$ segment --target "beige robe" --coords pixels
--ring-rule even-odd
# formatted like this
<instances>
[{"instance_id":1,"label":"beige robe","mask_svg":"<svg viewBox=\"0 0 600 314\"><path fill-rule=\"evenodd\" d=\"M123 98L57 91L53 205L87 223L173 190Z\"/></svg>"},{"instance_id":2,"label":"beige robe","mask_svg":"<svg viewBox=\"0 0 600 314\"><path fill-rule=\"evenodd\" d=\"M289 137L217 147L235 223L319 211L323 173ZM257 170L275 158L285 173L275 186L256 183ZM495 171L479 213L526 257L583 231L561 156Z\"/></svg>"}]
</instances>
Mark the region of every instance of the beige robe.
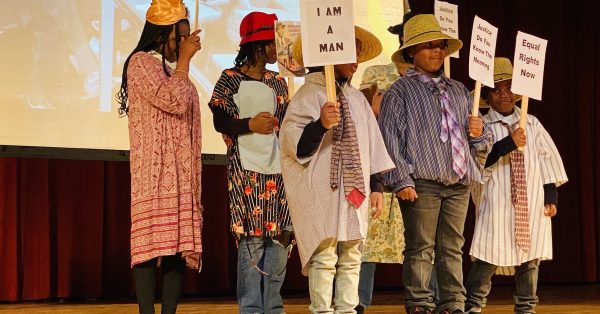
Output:
<instances>
[{"instance_id":1,"label":"beige robe","mask_svg":"<svg viewBox=\"0 0 600 314\"><path fill-rule=\"evenodd\" d=\"M347 202L343 194L344 189L341 181L338 189L334 191L330 186L330 172L332 145L332 130L327 131L315 153L307 158L298 158L296 150L300 138L306 125L319 119L320 109L326 102L325 80L322 73L313 73L306 76L306 82L298 91L291 101L280 131L282 172L292 220L296 236L302 264L302 274L307 275L307 264L315 250L324 239L335 238L339 241L344 241L364 239L367 233L368 211L370 204L368 196L370 194L369 183L370 175L391 169L395 166L388 154L375 118L367 101L361 92L349 85L345 85L342 90L348 100L352 118L355 123L367 197L358 209Z\"/></svg>"}]
</instances>

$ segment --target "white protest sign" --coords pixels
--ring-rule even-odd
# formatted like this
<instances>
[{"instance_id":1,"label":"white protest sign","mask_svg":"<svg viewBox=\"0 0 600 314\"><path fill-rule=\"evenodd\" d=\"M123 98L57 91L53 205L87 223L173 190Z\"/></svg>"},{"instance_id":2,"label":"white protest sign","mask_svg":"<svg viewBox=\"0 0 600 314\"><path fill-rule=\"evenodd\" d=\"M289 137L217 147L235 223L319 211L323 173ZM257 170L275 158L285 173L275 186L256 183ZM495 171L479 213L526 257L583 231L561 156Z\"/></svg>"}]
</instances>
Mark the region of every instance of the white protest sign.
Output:
<instances>
[{"instance_id":1,"label":"white protest sign","mask_svg":"<svg viewBox=\"0 0 600 314\"><path fill-rule=\"evenodd\" d=\"M434 10L436 18L439 23L443 33L457 39L459 38L458 27L458 6L447 2L441 1L436 0L434 4ZM459 58L459 53L458 51L453 54L449 57Z\"/></svg>"},{"instance_id":2,"label":"white protest sign","mask_svg":"<svg viewBox=\"0 0 600 314\"><path fill-rule=\"evenodd\" d=\"M353 4L352 0L301 0L300 5L302 48L303 62L306 67L327 65L344 64L356 62L356 52L354 26L354 21Z\"/></svg>"},{"instance_id":3,"label":"white protest sign","mask_svg":"<svg viewBox=\"0 0 600 314\"><path fill-rule=\"evenodd\" d=\"M544 66L545 62L545 54L547 46L547 40L530 35L519 31L517 35L514 61L514 67L512 75L512 84L511 89L513 93L530 97L537 100L541 100L542 93Z\"/></svg>"},{"instance_id":4,"label":"white protest sign","mask_svg":"<svg viewBox=\"0 0 600 314\"><path fill-rule=\"evenodd\" d=\"M473 26L469 59L469 76L476 81L480 82L490 87L494 87L493 74L494 69L493 68L496 43L498 30L497 28L475 15Z\"/></svg>"}]
</instances>

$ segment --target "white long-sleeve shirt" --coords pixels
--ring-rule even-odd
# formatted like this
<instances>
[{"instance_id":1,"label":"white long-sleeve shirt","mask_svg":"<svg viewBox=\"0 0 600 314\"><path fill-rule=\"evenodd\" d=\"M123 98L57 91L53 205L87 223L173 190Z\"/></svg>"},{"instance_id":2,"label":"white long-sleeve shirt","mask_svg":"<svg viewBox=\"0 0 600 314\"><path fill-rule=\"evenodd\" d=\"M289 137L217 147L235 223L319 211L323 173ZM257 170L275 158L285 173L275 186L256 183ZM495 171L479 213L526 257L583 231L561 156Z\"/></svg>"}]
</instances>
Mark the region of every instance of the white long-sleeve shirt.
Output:
<instances>
[{"instance_id":1,"label":"white long-sleeve shirt","mask_svg":"<svg viewBox=\"0 0 600 314\"><path fill-rule=\"evenodd\" d=\"M544 215L544 184L554 183L557 187L568 180L561 158L553 141L538 119L529 114L526 126L527 143L524 151L529 217L529 227L531 238L531 244L529 252L525 253L516 245L515 232L515 210L511 200L510 161L508 154L500 158L497 163L485 169L482 183L476 183L472 185L472 197L476 206L477 216L474 235L470 253L473 257L498 266L516 266L528 261L535 259L543 260L552 258L552 243L551 218ZM519 122L520 109L516 107L514 113L506 117L491 109L484 119L493 132L496 142L510 135L508 128L502 122L512 125ZM511 274L512 270L504 269L500 273Z\"/></svg>"}]
</instances>

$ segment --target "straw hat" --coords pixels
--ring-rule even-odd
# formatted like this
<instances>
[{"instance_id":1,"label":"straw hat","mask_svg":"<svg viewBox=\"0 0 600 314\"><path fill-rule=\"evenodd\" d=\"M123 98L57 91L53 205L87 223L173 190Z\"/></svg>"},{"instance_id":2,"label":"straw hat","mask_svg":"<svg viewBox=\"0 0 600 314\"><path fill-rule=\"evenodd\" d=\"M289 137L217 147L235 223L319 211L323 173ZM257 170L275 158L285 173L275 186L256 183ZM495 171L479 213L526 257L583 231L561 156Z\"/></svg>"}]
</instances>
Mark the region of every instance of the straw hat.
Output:
<instances>
[{"instance_id":1,"label":"straw hat","mask_svg":"<svg viewBox=\"0 0 600 314\"><path fill-rule=\"evenodd\" d=\"M437 20L433 14L419 14L421 15L416 15L408 20L404 25L404 44L391 56L393 61L403 59L402 51L407 48L423 43L436 40L447 40L448 47L447 50L447 55L450 55L459 50L462 46L462 41L447 35L442 32Z\"/></svg>"},{"instance_id":2,"label":"straw hat","mask_svg":"<svg viewBox=\"0 0 600 314\"><path fill-rule=\"evenodd\" d=\"M146 20L151 23L157 25L172 25L188 17L188 12L182 0L153 0L146 14Z\"/></svg>"},{"instance_id":3,"label":"straw hat","mask_svg":"<svg viewBox=\"0 0 600 314\"><path fill-rule=\"evenodd\" d=\"M512 80L513 66L511 62L508 58L502 57L496 57L494 60L494 83L500 82L508 80ZM485 108L489 108L489 103L488 105L487 100L482 97L480 100L480 107ZM515 101L520 101L523 96L515 94Z\"/></svg>"},{"instance_id":4,"label":"straw hat","mask_svg":"<svg viewBox=\"0 0 600 314\"><path fill-rule=\"evenodd\" d=\"M416 15L411 11L409 11L404 14L403 19L401 24L388 28L388 31L391 33L399 36L399 39L400 47L403 45L404 41L404 26L408 20L414 16ZM401 63L409 64L410 66L410 63L406 61L402 53L398 53L398 51L397 51L391 56L391 60L396 64ZM393 31L392 30L397 27L399 27L399 29L397 33Z\"/></svg>"},{"instance_id":5,"label":"straw hat","mask_svg":"<svg viewBox=\"0 0 600 314\"><path fill-rule=\"evenodd\" d=\"M240 24L240 34L241 40L239 45L241 46L246 43L250 42L266 40L275 40L275 35L274 24L278 19L276 14L269 14L261 12L251 12L243 18Z\"/></svg>"},{"instance_id":6,"label":"straw hat","mask_svg":"<svg viewBox=\"0 0 600 314\"><path fill-rule=\"evenodd\" d=\"M360 53L357 58L357 63L362 63L372 59L378 56L382 51L382 45L378 38L374 35L368 31L360 27L355 26L355 38L361 42L361 49ZM298 36L293 46L293 58L300 66L304 67L302 52L302 43L301 36Z\"/></svg>"}]
</instances>

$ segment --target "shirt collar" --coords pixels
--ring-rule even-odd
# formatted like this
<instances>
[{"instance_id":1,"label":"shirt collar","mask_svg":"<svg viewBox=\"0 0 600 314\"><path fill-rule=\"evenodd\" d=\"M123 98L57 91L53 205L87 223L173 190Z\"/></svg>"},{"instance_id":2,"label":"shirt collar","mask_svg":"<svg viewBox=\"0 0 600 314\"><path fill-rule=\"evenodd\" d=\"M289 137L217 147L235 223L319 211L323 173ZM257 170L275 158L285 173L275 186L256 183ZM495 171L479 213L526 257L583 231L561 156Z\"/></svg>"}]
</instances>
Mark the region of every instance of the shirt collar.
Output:
<instances>
[{"instance_id":1,"label":"shirt collar","mask_svg":"<svg viewBox=\"0 0 600 314\"><path fill-rule=\"evenodd\" d=\"M305 76L305 82L312 83L317 85L324 86L326 85L326 82L325 77L323 72L312 72L314 73L310 73ZM350 83L345 83L342 89L345 89L349 84Z\"/></svg>"},{"instance_id":2,"label":"shirt collar","mask_svg":"<svg viewBox=\"0 0 600 314\"><path fill-rule=\"evenodd\" d=\"M494 123L501 122L505 123L509 125L513 125L515 123L519 122L521 114L521 109L515 106L514 109L513 113L507 116L505 116L490 108L488 113L487 115L490 123Z\"/></svg>"},{"instance_id":3,"label":"shirt collar","mask_svg":"<svg viewBox=\"0 0 600 314\"><path fill-rule=\"evenodd\" d=\"M454 85L453 84L452 80L445 76L444 72L440 69L436 74L436 77L439 77L446 85L450 86ZM405 77L412 77L420 75L425 75L414 68L410 67L412 68L407 69Z\"/></svg>"}]
</instances>

